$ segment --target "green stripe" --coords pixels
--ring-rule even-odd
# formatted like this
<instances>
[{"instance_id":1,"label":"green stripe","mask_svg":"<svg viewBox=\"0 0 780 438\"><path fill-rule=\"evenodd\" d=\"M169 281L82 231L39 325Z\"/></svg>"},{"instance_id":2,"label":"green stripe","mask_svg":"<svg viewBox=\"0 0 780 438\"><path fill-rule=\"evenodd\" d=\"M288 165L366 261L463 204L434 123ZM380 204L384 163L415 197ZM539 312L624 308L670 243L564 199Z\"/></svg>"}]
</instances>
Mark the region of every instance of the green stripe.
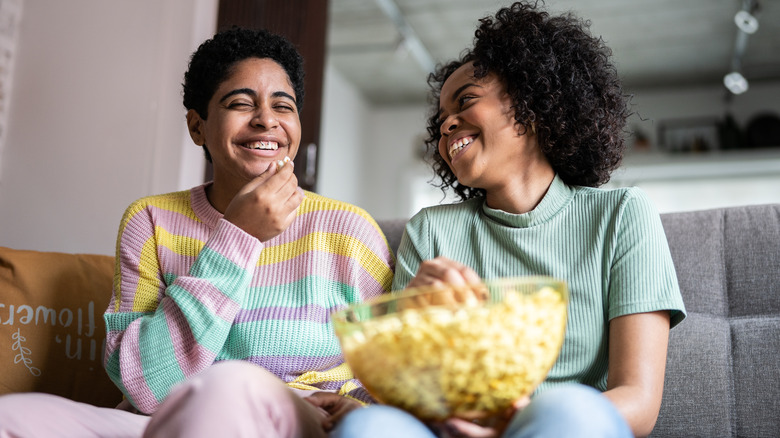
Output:
<instances>
[{"instance_id":1,"label":"green stripe","mask_svg":"<svg viewBox=\"0 0 780 438\"><path fill-rule=\"evenodd\" d=\"M230 328L230 323L216 315L201 301L196 298L185 289L177 285L168 286L167 293L176 304L185 316L189 324L190 328L197 343L213 352L218 351L221 347L225 337Z\"/></svg>"},{"instance_id":2,"label":"green stripe","mask_svg":"<svg viewBox=\"0 0 780 438\"><path fill-rule=\"evenodd\" d=\"M266 320L233 325L233 330L217 360L236 359L244 359L251 356L288 356L327 357L340 354L341 350L339 343L333 332L331 325L297 320ZM253 344L248 347L236 340L254 339ZM264 333L262 339L257 338L257 333Z\"/></svg>"},{"instance_id":3,"label":"green stripe","mask_svg":"<svg viewBox=\"0 0 780 438\"><path fill-rule=\"evenodd\" d=\"M120 313L104 313L104 319L107 331L125 331L131 323L141 317L154 314L151 312L124 312Z\"/></svg>"},{"instance_id":4,"label":"green stripe","mask_svg":"<svg viewBox=\"0 0 780 438\"><path fill-rule=\"evenodd\" d=\"M139 335L141 339L154 339L154 343L150 345L143 343L139 345L141 361L145 380L159 403L167 396L171 386L186 379L177 361L166 319L158 316L158 318L150 318L141 324ZM156 368L163 372L155 372ZM158 311L162 311L159 307Z\"/></svg>"},{"instance_id":5,"label":"green stripe","mask_svg":"<svg viewBox=\"0 0 780 438\"><path fill-rule=\"evenodd\" d=\"M199 278L206 278L218 289L228 296L232 298L247 286L252 275L252 271L244 269L234 263L229 259L205 246L190 269L190 275Z\"/></svg>"}]
</instances>

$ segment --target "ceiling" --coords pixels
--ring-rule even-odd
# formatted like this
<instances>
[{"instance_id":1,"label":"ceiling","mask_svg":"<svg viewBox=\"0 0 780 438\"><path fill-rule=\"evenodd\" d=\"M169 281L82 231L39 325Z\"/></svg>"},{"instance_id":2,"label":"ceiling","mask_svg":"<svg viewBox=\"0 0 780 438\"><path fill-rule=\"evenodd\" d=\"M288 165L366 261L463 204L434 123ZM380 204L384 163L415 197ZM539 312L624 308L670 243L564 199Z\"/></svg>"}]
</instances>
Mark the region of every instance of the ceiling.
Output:
<instances>
[{"instance_id":1,"label":"ceiling","mask_svg":"<svg viewBox=\"0 0 780 438\"><path fill-rule=\"evenodd\" d=\"M457 57L471 43L478 19L495 12L509 1L481 0L330 0L330 22L327 45L329 60L346 79L357 87L370 103L386 105L426 102L428 90L426 80L431 64L445 62ZM722 84L724 75L731 70L739 33L734 18L748 0L547 0L546 7L551 13L569 11L590 20L593 35L601 35L613 51L615 63L629 93L648 88ZM748 37L741 53L741 71L751 84L760 81L780 81L780 0L753 0L759 3L754 15L759 24L758 30ZM411 44L403 44L402 32L410 36L406 41L412 43L417 39L429 56L429 63L419 63ZM383 8L397 9L396 21Z\"/></svg>"}]
</instances>

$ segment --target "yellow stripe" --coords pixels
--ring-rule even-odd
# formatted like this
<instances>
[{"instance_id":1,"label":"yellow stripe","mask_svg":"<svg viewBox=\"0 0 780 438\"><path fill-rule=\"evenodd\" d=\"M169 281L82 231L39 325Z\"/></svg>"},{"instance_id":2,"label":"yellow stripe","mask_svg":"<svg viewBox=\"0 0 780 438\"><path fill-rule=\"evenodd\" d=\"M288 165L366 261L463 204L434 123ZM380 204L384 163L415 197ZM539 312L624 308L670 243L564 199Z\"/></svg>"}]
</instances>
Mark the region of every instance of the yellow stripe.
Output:
<instances>
[{"instance_id":1,"label":"yellow stripe","mask_svg":"<svg viewBox=\"0 0 780 438\"><path fill-rule=\"evenodd\" d=\"M188 236L173 234L160 227L156 227L156 238L158 246L167 248L173 252L180 255L192 257L196 257L202 250L205 245L205 242Z\"/></svg>"},{"instance_id":2,"label":"yellow stripe","mask_svg":"<svg viewBox=\"0 0 780 438\"><path fill-rule=\"evenodd\" d=\"M306 196L305 200L298 209L297 215L319 211L347 211L355 214L361 217L370 223L382 236L383 232L372 216L371 216L363 209L348 203L341 201L334 200L312 192L305 191Z\"/></svg>"},{"instance_id":3,"label":"yellow stripe","mask_svg":"<svg viewBox=\"0 0 780 438\"><path fill-rule=\"evenodd\" d=\"M115 300L114 307L115 312L119 311L122 296L120 268L120 253L119 246L127 225L134 216L152 206L156 208L177 213L199 222L201 221L195 214L191 206L191 195L189 190L141 198L132 203L126 210L121 221L117 237L116 246L115 266L113 283ZM156 275L150 276L149 268L152 263L148 260L153 260L156 266L156 254L150 259L149 248L150 242L155 240L150 238L145 244L141 256L141 279L154 279L152 283L159 287L159 282ZM146 309L152 303L157 304L157 291L153 292L148 288L143 291L136 291L134 306ZM139 303L138 296L139 292L144 296ZM155 267L154 272L158 271Z\"/></svg>"},{"instance_id":4,"label":"yellow stripe","mask_svg":"<svg viewBox=\"0 0 780 438\"><path fill-rule=\"evenodd\" d=\"M184 191L176 192L144 198L140 201L145 201L146 205L180 214L193 220L198 222L202 222L195 214L191 205L191 192L188 190Z\"/></svg>"},{"instance_id":5,"label":"yellow stripe","mask_svg":"<svg viewBox=\"0 0 780 438\"><path fill-rule=\"evenodd\" d=\"M159 276L159 264L156 251L155 238L150 238L143 245L140 257L138 268L140 276L133 298L132 312L142 312L153 311L158 307L159 301L158 294L161 286Z\"/></svg>"},{"instance_id":6,"label":"yellow stripe","mask_svg":"<svg viewBox=\"0 0 780 438\"><path fill-rule=\"evenodd\" d=\"M333 382L349 380L354 378L352 371L346 363L342 363L342 364L329 370L323 372L319 371L312 371L304 373L299 376L291 382L288 383L292 384L298 384L311 385L324 382Z\"/></svg>"},{"instance_id":7,"label":"yellow stripe","mask_svg":"<svg viewBox=\"0 0 780 438\"><path fill-rule=\"evenodd\" d=\"M355 237L337 233L319 232L312 232L292 242L264 248L258 262L258 266L265 266L290 260L307 252L315 250L353 258L357 255L357 260L366 271L382 286L385 291L390 291L392 279L392 272L389 266L375 253L361 241Z\"/></svg>"},{"instance_id":8,"label":"yellow stripe","mask_svg":"<svg viewBox=\"0 0 780 438\"><path fill-rule=\"evenodd\" d=\"M206 243L190 237L173 234L160 227L155 227L155 238L151 238L146 241L141 252L139 267L141 279L134 294L133 311L139 312L154 311L159 304L160 275L163 274L159 271L158 248L164 247L179 255L196 258Z\"/></svg>"},{"instance_id":9,"label":"yellow stripe","mask_svg":"<svg viewBox=\"0 0 780 438\"><path fill-rule=\"evenodd\" d=\"M360 387L351 380L355 377L346 362L342 364L327 371L321 372L313 371L302 374L292 381L287 383L288 387L304 390L316 390L320 389L313 385L317 383L340 381L346 381L339 390L338 394L355 400L365 405L366 403L347 394Z\"/></svg>"}]
</instances>

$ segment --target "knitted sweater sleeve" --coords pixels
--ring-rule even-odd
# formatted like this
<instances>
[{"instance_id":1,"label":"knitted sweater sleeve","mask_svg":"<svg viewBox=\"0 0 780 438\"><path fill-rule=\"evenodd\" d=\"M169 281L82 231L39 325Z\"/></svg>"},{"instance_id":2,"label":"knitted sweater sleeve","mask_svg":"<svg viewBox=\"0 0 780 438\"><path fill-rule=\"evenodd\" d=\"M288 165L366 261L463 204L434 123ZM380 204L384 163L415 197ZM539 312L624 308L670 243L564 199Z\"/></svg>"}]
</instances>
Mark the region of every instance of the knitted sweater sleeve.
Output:
<instances>
[{"instance_id":1,"label":"knitted sweater sleeve","mask_svg":"<svg viewBox=\"0 0 780 438\"><path fill-rule=\"evenodd\" d=\"M431 239L428 213L425 208L412 217L406 225L398 250L395 273L393 280L392 290L402 290L410 282L417 272L422 261L435 257L430 251L430 239Z\"/></svg>"},{"instance_id":2,"label":"knitted sweater sleeve","mask_svg":"<svg viewBox=\"0 0 780 438\"><path fill-rule=\"evenodd\" d=\"M153 413L173 385L209 367L227 339L232 322L240 308L240 303L252 276L254 266L263 247L262 243L222 218L203 244L190 236L173 233L165 228L172 224L156 217L152 207L140 201L130 206L123 216L118 237L116 264L112 299L104 316L107 332L104 362L109 376L136 408L145 413ZM176 277L160 268L177 263L191 263L189 270ZM190 245L166 245L166 240L191 239ZM192 254L175 254L170 248L193 247Z\"/></svg>"}]
</instances>

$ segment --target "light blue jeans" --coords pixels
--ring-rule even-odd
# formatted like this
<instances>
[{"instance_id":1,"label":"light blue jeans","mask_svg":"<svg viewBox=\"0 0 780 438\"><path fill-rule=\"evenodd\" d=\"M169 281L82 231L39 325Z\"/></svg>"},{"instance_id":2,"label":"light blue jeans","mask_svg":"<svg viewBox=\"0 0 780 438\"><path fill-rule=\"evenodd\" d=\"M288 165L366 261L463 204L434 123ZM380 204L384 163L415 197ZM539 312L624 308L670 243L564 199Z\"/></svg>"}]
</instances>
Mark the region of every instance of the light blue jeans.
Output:
<instances>
[{"instance_id":1,"label":"light blue jeans","mask_svg":"<svg viewBox=\"0 0 780 438\"><path fill-rule=\"evenodd\" d=\"M531 404L514 416L502 438L551 437L559 438L574 437L632 438L633 434L625 421L608 399L595 389L584 385L568 385L548 390L533 398ZM330 435L331 438L361 438L365 437L380 438L402 437L407 438L436 438L435 433L413 416L399 409L382 405L373 405L350 412Z\"/></svg>"}]
</instances>

